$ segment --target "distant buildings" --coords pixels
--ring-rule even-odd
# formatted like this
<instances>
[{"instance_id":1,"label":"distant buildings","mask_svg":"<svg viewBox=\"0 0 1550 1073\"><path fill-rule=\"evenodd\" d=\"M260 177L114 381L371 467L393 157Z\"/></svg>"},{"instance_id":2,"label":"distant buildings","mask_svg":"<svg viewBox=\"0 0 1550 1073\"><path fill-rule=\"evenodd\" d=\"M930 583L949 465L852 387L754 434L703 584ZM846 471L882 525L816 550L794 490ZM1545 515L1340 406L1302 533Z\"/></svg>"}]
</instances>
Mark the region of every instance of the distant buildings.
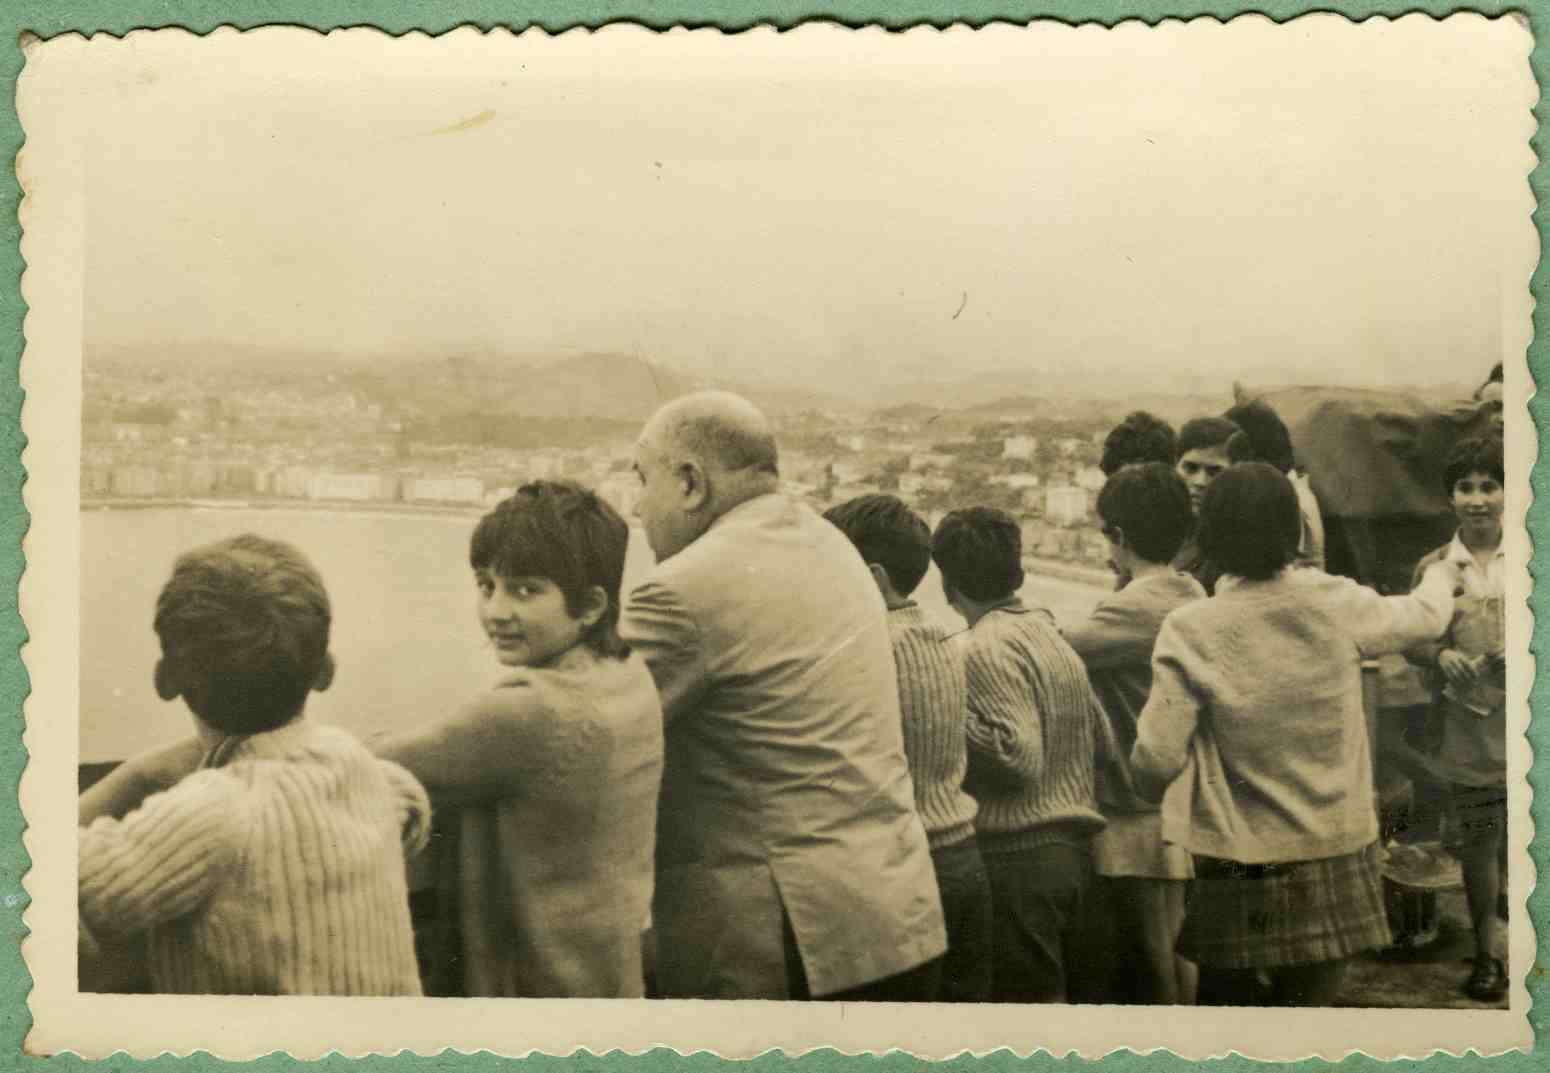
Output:
<instances>
[{"instance_id":1,"label":"distant buildings","mask_svg":"<svg viewBox=\"0 0 1550 1073\"><path fill-rule=\"evenodd\" d=\"M403 488L404 502L432 504L442 503L453 504L479 504L483 502L484 492L483 482L477 478L467 477L418 477L405 480Z\"/></svg>"},{"instance_id":2,"label":"distant buildings","mask_svg":"<svg viewBox=\"0 0 1550 1073\"><path fill-rule=\"evenodd\" d=\"M315 500L375 501L396 499L396 479L376 473L337 473L323 472L313 476L308 483L307 498Z\"/></svg>"},{"instance_id":3,"label":"distant buildings","mask_svg":"<svg viewBox=\"0 0 1550 1073\"><path fill-rule=\"evenodd\" d=\"M908 461L909 468L913 473L935 468L946 468L954 462L954 456L943 452L927 451L918 451L911 454Z\"/></svg>"},{"instance_id":4,"label":"distant buildings","mask_svg":"<svg viewBox=\"0 0 1550 1073\"><path fill-rule=\"evenodd\" d=\"M1074 484L1089 491L1096 492L1101 490L1106 482L1107 477L1098 466L1087 466L1077 472L1073 480Z\"/></svg>"},{"instance_id":5,"label":"distant buildings","mask_svg":"<svg viewBox=\"0 0 1550 1073\"><path fill-rule=\"evenodd\" d=\"M1052 524L1064 527L1072 526L1086 519L1088 511L1088 491L1070 484L1048 488L1045 493L1045 516Z\"/></svg>"},{"instance_id":6,"label":"distant buildings","mask_svg":"<svg viewBox=\"0 0 1550 1073\"><path fill-rule=\"evenodd\" d=\"M1034 458L1037 452L1038 444L1038 438L1028 435L1013 435L1004 438L1002 444L1002 458L1013 460L1030 460Z\"/></svg>"},{"instance_id":7,"label":"distant buildings","mask_svg":"<svg viewBox=\"0 0 1550 1073\"><path fill-rule=\"evenodd\" d=\"M632 473L615 473L607 476L596 485L596 493L619 513L627 519L633 515L640 496L640 480Z\"/></svg>"}]
</instances>

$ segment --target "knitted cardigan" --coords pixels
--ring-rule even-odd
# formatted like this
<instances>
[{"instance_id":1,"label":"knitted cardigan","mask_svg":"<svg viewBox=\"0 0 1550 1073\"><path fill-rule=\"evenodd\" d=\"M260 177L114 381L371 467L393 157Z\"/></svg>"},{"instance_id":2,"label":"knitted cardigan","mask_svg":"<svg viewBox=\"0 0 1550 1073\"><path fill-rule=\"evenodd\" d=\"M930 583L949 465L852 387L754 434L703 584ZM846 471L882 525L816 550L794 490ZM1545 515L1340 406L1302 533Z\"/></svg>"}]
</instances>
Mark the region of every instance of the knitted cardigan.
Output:
<instances>
[{"instance_id":1,"label":"knitted cardigan","mask_svg":"<svg viewBox=\"0 0 1550 1073\"><path fill-rule=\"evenodd\" d=\"M968 791L980 805L975 827L983 850L1019 850L1053 842L1084 842L1105 825L1095 801L1095 757L1102 714L1083 665L1045 613L1028 609L1014 599L987 612L967 634L965 661L968 689Z\"/></svg>"},{"instance_id":2,"label":"knitted cardigan","mask_svg":"<svg viewBox=\"0 0 1550 1073\"><path fill-rule=\"evenodd\" d=\"M421 994L407 900L403 835L413 850L423 845L430 810L423 790L403 768L377 759L343 730L298 720L279 730L224 742L225 764L196 772L120 820L103 816L80 831L78 905L84 945L145 934L151 988L162 993L388 995Z\"/></svg>"},{"instance_id":3,"label":"knitted cardigan","mask_svg":"<svg viewBox=\"0 0 1550 1073\"><path fill-rule=\"evenodd\" d=\"M912 603L889 611L888 624L898 680L906 759L914 785L915 801L933 851L960 843L973 836L976 802L962 789L968 763L966 743L966 681L962 652L948 638L941 626L930 620L920 608Z\"/></svg>"},{"instance_id":4,"label":"knitted cardigan","mask_svg":"<svg viewBox=\"0 0 1550 1073\"><path fill-rule=\"evenodd\" d=\"M643 995L642 931L651 907L658 799L663 767L663 716L653 678L639 653L625 659L601 658L582 642L543 666L517 668L443 720L377 745L422 780L456 838L437 847L442 907L456 912L455 944L435 958L460 970L445 989L473 997L639 998Z\"/></svg>"},{"instance_id":5,"label":"knitted cardigan","mask_svg":"<svg viewBox=\"0 0 1550 1073\"><path fill-rule=\"evenodd\" d=\"M1139 790L1163 801L1163 836L1196 854L1249 863L1312 860L1350 854L1375 841L1378 833L1368 732L1360 681L1360 660L1441 635L1452 613L1451 581L1446 573L1433 573L1409 596L1385 597L1350 580L1316 570L1293 568L1268 581L1250 582L1224 577L1214 598L1185 605L1165 619L1154 650L1152 690L1140 720L1131 764Z\"/></svg>"}]
</instances>

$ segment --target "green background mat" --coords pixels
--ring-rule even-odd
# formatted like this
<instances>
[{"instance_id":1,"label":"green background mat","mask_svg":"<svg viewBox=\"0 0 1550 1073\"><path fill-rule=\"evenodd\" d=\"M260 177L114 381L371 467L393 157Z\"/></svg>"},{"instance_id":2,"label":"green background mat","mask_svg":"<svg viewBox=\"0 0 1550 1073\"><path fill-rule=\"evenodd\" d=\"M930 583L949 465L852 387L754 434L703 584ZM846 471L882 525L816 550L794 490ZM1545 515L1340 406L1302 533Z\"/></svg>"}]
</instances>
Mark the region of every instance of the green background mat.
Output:
<instances>
[{"instance_id":1,"label":"green background mat","mask_svg":"<svg viewBox=\"0 0 1550 1073\"><path fill-rule=\"evenodd\" d=\"M9 163L0 188L0 524L0 597L6 602L0 618L0 919L6 929L0 971L0 1069L185 1070L247 1069L271 1073L311 1066L336 1073L351 1069L376 1071L517 1070L527 1073L657 1073L749 1069L758 1073L792 1069L808 1073L867 1070L885 1073L929 1068L993 1071L1102 1067L1114 1071L1250 1070L1267 1065L1235 1057L1207 1063L1121 1052L1098 1063L1039 1055L1021 1060L1007 1052L932 1064L903 1055L851 1058L828 1051L791 1059L775 1054L737 1064L705 1054L683 1057L665 1049L640 1057L621 1055L504 1059L492 1055L347 1059L336 1057L306 1064L278 1055L250 1063L225 1063L204 1055L137 1063L123 1056L89 1064L69 1056L44 1059L22 1056L21 1045L31 1023L25 1002L31 984L19 952L26 898L21 882L27 867L16 788L26 759L21 745L22 709L29 685L19 652L27 637L15 603L27 521L22 502L19 361L23 347L20 238L14 159L24 140L15 109L14 84L24 64L18 38L27 31L43 38L69 32L124 34L132 29L175 26L203 33L219 26L302 25L322 30L370 24L394 34L415 30L437 33L461 26L562 29L627 20L655 28L716 25L731 31L762 24L788 27L815 19L896 27L1052 18L1071 23L1262 14L1281 20L1312 11L1338 11L1355 19L1420 11L1438 17L1464 9L1492 16L1515 11L1527 14L1536 37L1550 32L1550 3L1469 5L1334 2L1194 5L1168 0L1024 0L960 0L937 3L855 0L815 5L783 0L663 0L509 3L488 0L182 0L0 0L0 63L10 90L0 111L0 153ZM1493 1058L1437 1056L1423 1063L1396 1063L1396 1068L1441 1071L1482 1067L1526 1072L1550 1066L1545 971L1536 964L1529 977L1536 1052ZM1533 276L1535 339L1529 353L1531 369L1550 372L1550 288L1542 262ZM1533 689L1535 759L1530 780L1537 790L1550 772L1544 745L1550 742L1550 686L1542 678ZM1546 469L1537 465L1531 479L1536 503L1528 515L1531 532L1550 534ZM1543 661L1550 630L1544 595L1537 590L1531 600L1536 620L1532 652ZM1536 42L1531 64L1542 93L1535 115L1543 121L1550 60ZM1536 888L1528 906L1538 926L1550 915L1550 896ZM1542 164L1531 179L1540 206L1550 199L1550 177ZM1536 578L1550 561L1550 541L1537 541L1532 571ZM1550 826L1550 807L1536 795L1533 812L1539 832ZM1529 405L1544 445L1547 402L1538 399ZM1375 1069L1386 1064L1357 1056L1340 1063L1343 1070ZM1543 875L1548 837L1540 835L1532 851ZM1533 216L1544 248L1546 216L1542 206ZM1550 963L1544 934L1539 935L1540 962ZM1330 1064L1311 1060L1294 1066L1308 1071ZM1536 133L1532 148L1543 158L1542 137Z\"/></svg>"}]
</instances>

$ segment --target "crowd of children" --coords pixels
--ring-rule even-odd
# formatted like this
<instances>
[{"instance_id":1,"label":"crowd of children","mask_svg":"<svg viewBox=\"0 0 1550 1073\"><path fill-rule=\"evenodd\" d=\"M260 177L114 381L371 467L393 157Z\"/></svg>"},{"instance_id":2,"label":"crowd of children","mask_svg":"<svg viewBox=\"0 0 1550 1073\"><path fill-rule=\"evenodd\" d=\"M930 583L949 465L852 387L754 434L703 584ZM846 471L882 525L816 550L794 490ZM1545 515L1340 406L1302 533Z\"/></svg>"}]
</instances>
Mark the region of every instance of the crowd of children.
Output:
<instances>
[{"instance_id":1,"label":"crowd of children","mask_svg":"<svg viewBox=\"0 0 1550 1073\"><path fill-rule=\"evenodd\" d=\"M1329 1004L1351 956L1390 942L1377 863L1378 822L1361 659L1401 650L1435 674L1439 726L1430 752L1464 872L1478 948L1468 994L1494 1000L1507 988L1497 935L1505 856L1501 441L1460 443L1445 476L1460 521L1456 538L1421 563L1410 594L1389 597L1322 570L1323 527L1282 422L1261 402L1172 428L1149 414L1131 414L1107 439L1097 510L1118 584L1085 621L1061 630L1045 610L1024 604L1021 530L1009 515L980 506L950 512L933 531L895 496L862 496L827 513L866 563L886 604L908 766L938 885L948 944L937 1001ZM294 547L243 536L184 554L157 602L157 692L188 705L196 736L130 760L81 796L79 907L83 988L104 946L142 942L152 989L172 992L637 997L648 994L657 791L663 776L663 712L650 670L618 635L628 524L594 493L564 481L525 485L478 523L470 547L479 616L505 674L496 686L421 728L367 743L303 717L307 695L331 684L330 605L318 574ZM425 843L436 807L439 915L414 934L405 865ZM966 630L952 636L911 599L933 563Z\"/></svg>"}]
</instances>

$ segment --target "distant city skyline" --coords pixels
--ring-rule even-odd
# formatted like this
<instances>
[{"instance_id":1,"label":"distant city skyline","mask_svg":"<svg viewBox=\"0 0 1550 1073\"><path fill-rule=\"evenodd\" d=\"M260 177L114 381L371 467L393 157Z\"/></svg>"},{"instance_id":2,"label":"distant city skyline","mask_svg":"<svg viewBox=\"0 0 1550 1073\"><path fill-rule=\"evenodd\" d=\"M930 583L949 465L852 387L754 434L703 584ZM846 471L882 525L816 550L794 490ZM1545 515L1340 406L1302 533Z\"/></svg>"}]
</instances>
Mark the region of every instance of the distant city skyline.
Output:
<instances>
[{"instance_id":1,"label":"distant city skyline","mask_svg":"<svg viewBox=\"0 0 1550 1073\"><path fill-rule=\"evenodd\" d=\"M1340 17L1210 24L891 35L811 27L788 33L650 35L634 28L559 37L458 34L434 43L275 30L213 37L196 57L163 36L94 39L96 118L88 149L85 336L87 348L215 340L352 357L478 353L554 358L586 353L638 354L685 371L862 396L873 386L969 377L1064 378L1074 383L1316 382L1383 386L1477 381L1504 353L1502 315L1531 231L1529 34L1516 20L1471 17L1351 24ZM432 45L464 52L457 79L427 75L416 50Z\"/></svg>"}]
</instances>

